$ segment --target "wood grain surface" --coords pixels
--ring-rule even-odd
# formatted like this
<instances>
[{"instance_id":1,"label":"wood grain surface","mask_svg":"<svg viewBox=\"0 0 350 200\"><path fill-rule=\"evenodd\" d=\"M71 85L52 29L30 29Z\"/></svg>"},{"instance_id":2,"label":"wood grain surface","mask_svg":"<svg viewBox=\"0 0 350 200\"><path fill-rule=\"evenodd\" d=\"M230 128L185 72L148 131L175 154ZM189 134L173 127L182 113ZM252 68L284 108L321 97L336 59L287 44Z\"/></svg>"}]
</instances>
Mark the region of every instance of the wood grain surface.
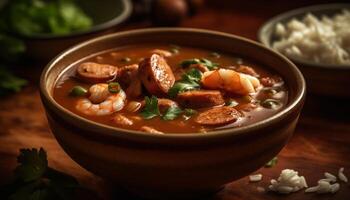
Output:
<instances>
[{"instance_id":1,"label":"wood grain surface","mask_svg":"<svg viewBox=\"0 0 350 200\"><path fill-rule=\"evenodd\" d=\"M278 157L278 164L271 168L263 168L255 172L264 174L263 181L256 183L250 183L246 177L234 182L227 184L223 190L208 199L226 200L275 199L297 200L302 199L322 199L346 200L350 199L350 183L342 183L338 193L322 195L314 194L306 194L302 191L288 195L278 195L270 192L262 193L257 191L257 186L267 188L271 178L277 178L282 169L289 168L297 170L301 175L305 176L310 186L316 185L318 180L322 178L324 172L336 173L340 167L345 167L345 174L350 178L350 111L349 100L335 99L317 96L309 94L299 123L293 137L285 148L281 152ZM0 99L0 185L8 183L12 176L12 172L16 164L16 157L20 148L44 147L48 153L50 166L76 177L82 185L91 189L91 193L81 194L78 199L138 199L115 188L107 182L83 169L67 156L58 144L49 129L38 93L38 78L42 64L29 64L32 67L20 68L20 74L24 74L30 81L29 85L20 93ZM260 25L273 15L296 6L283 6L279 11L278 6L274 9L249 12L245 9L241 10L234 6L228 8L224 5L215 8L211 6L203 9L195 16L184 21L180 26L204 28L232 33L247 37L256 40L256 33ZM146 22L133 22L122 28L123 30L150 26L150 22Z\"/></svg>"}]
</instances>

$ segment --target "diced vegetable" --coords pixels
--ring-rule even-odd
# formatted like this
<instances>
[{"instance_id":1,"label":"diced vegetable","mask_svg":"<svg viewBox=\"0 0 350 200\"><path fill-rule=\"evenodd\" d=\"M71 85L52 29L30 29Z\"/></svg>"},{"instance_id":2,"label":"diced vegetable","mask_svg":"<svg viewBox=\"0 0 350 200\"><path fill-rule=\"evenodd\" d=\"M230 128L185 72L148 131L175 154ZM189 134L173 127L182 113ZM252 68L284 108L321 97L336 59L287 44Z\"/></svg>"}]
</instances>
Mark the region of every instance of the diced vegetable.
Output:
<instances>
[{"instance_id":1,"label":"diced vegetable","mask_svg":"<svg viewBox=\"0 0 350 200\"><path fill-rule=\"evenodd\" d=\"M71 96L76 97L80 96L84 96L86 95L88 91L84 88L81 86L74 86L71 90L69 94Z\"/></svg>"},{"instance_id":2,"label":"diced vegetable","mask_svg":"<svg viewBox=\"0 0 350 200\"><path fill-rule=\"evenodd\" d=\"M119 83L117 82L110 82L108 85L108 89L110 93L118 93L121 89L121 87Z\"/></svg>"},{"instance_id":3,"label":"diced vegetable","mask_svg":"<svg viewBox=\"0 0 350 200\"><path fill-rule=\"evenodd\" d=\"M123 62L130 62L131 60L131 58L127 57L125 57L120 60Z\"/></svg>"},{"instance_id":4,"label":"diced vegetable","mask_svg":"<svg viewBox=\"0 0 350 200\"><path fill-rule=\"evenodd\" d=\"M239 103L237 101L230 99L232 100L227 101L225 104L226 106L233 107L237 106Z\"/></svg>"},{"instance_id":5,"label":"diced vegetable","mask_svg":"<svg viewBox=\"0 0 350 200\"><path fill-rule=\"evenodd\" d=\"M276 109L281 106L279 105L281 104L278 100L272 99L267 99L263 101L262 100L261 105L264 107L270 109Z\"/></svg>"}]
</instances>

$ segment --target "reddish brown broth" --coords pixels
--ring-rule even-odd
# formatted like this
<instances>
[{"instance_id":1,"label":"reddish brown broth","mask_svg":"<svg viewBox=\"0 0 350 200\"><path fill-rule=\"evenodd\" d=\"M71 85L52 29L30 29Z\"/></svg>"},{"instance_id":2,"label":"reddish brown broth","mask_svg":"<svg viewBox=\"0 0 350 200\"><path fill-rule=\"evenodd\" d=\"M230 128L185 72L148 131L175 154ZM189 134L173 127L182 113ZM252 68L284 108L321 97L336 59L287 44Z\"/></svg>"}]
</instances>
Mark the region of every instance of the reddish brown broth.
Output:
<instances>
[{"instance_id":1,"label":"reddish brown broth","mask_svg":"<svg viewBox=\"0 0 350 200\"><path fill-rule=\"evenodd\" d=\"M125 129L138 130L143 126L147 126L152 127L164 133L192 133L196 132L201 133L216 129L245 126L267 118L279 112L286 104L288 100L287 90L282 80L275 72L260 65L248 59L243 59L233 55L229 55L219 52L220 57L212 57L212 51L208 50L181 46L178 53L166 58L167 62L171 67L175 74L181 66L178 64L184 60L195 58L206 58L216 63L219 63L221 68L231 68L227 66L238 66L241 64L252 67L261 77L277 77L281 80L276 88L279 92L278 100L281 104L278 109L269 109L257 104L257 108L245 112L243 108L249 106L248 98L240 96L231 97L239 103L235 108L245 115L236 122L222 126L204 126L196 123L194 119L197 114L186 120L182 115L174 120L166 121L158 117L147 120L143 119L139 113L131 113L123 109L117 113L122 114L133 121L133 125L129 126L125 126L119 125L113 122L112 118L115 114L104 116L92 116L84 115L75 108L77 100L84 97L72 97L68 95L70 91L74 86L79 85L88 89L92 84L85 83L77 79L75 75L75 70L77 65L72 66L69 70L65 71L58 79L53 92L54 99L61 105L72 112L83 117L96 122ZM171 50L171 45L148 45L130 46L118 49L103 52L92 57L84 59L79 63L90 61L105 64L110 64L119 67L132 64L138 64L142 59L150 56L152 50L157 49ZM267 98L272 98L261 90L257 94L253 100L262 101ZM145 97L137 99L131 99L127 97L127 101L133 100L140 101ZM196 109L199 113L209 109L203 108L201 109ZM126 57L130 58L129 63L122 60ZM143 96L150 96L145 91Z\"/></svg>"}]
</instances>

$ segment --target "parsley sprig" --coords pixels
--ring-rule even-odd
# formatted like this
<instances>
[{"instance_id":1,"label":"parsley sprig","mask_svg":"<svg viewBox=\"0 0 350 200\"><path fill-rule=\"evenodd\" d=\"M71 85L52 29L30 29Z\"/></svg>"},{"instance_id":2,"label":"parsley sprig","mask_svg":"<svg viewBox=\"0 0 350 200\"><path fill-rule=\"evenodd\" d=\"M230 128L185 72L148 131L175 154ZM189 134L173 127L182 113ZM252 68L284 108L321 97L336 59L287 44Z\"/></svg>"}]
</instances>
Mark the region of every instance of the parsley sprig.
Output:
<instances>
[{"instance_id":1,"label":"parsley sprig","mask_svg":"<svg viewBox=\"0 0 350 200\"><path fill-rule=\"evenodd\" d=\"M42 147L40 150L34 149L21 149L20 154L17 158L18 165L14 171L16 179L12 184L6 186L1 189L1 193L5 194L6 199L13 200L65 200L71 199L75 189L79 187L79 185L76 179L68 175L53 169L48 166L47 155L44 149Z\"/></svg>"},{"instance_id":2,"label":"parsley sprig","mask_svg":"<svg viewBox=\"0 0 350 200\"><path fill-rule=\"evenodd\" d=\"M8 94L13 92L17 92L21 90L21 88L27 84L27 81L18 77L17 77L14 75L4 67L0 65L0 96L4 96Z\"/></svg>"},{"instance_id":3,"label":"parsley sprig","mask_svg":"<svg viewBox=\"0 0 350 200\"><path fill-rule=\"evenodd\" d=\"M153 118L157 116L160 116L160 112L158 106L158 100L156 96L153 96L150 98L146 96L145 99L145 106L142 112L140 113L143 118L145 119L149 119Z\"/></svg>"},{"instance_id":4,"label":"parsley sprig","mask_svg":"<svg viewBox=\"0 0 350 200\"><path fill-rule=\"evenodd\" d=\"M173 87L169 89L168 94L170 97L175 98L178 94L179 93L192 90L199 89L200 87L200 82L202 75L202 73L197 69L193 68L183 75L181 80L177 81L173 86Z\"/></svg>"},{"instance_id":5,"label":"parsley sprig","mask_svg":"<svg viewBox=\"0 0 350 200\"><path fill-rule=\"evenodd\" d=\"M145 99L145 105L144 109L140 113L143 118L146 119L151 119L155 117L161 117L161 119L166 120L173 120L180 116L182 114L184 114L184 116L190 117L196 113L196 111L192 109L186 109L182 110L182 109L175 105L171 106L166 110L164 114L161 113L158 106L158 100L156 96L152 96L151 98L146 96Z\"/></svg>"},{"instance_id":6,"label":"parsley sprig","mask_svg":"<svg viewBox=\"0 0 350 200\"><path fill-rule=\"evenodd\" d=\"M207 59L203 58L197 59L199 58L195 58L191 59L185 60L180 63L181 66L185 68L188 67L193 64L201 64L208 68L209 70L213 70L217 68L219 64L217 63L215 63Z\"/></svg>"}]
</instances>

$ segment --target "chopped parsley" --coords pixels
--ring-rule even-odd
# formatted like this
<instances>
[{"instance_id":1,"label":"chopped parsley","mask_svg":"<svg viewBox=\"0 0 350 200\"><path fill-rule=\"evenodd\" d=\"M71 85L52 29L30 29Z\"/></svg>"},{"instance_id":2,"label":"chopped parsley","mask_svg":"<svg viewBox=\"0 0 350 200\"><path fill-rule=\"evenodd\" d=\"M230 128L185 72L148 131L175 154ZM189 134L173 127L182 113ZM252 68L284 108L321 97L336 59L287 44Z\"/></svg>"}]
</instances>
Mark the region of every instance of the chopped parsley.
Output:
<instances>
[{"instance_id":1,"label":"chopped parsley","mask_svg":"<svg viewBox=\"0 0 350 200\"><path fill-rule=\"evenodd\" d=\"M19 92L23 86L27 85L27 81L18 77L17 77L14 75L4 67L2 66L0 66L0 96L4 96L10 93L15 92Z\"/></svg>"},{"instance_id":2,"label":"chopped parsley","mask_svg":"<svg viewBox=\"0 0 350 200\"><path fill-rule=\"evenodd\" d=\"M276 165L278 161L278 159L279 158L275 157L267 163L265 165L266 168L268 168L272 167Z\"/></svg>"},{"instance_id":3,"label":"chopped parsley","mask_svg":"<svg viewBox=\"0 0 350 200\"><path fill-rule=\"evenodd\" d=\"M140 113L143 118L145 119L149 119L153 118L157 116L160 116L160 112L158 106L158 100L156 96L153 96L150 98L146 96L145 99L145 106L142 112Z\"/></svg>"},{"instance_id":4,"label":"chopped parsley","mask_svg":"<svg viewBox=\"0 0 350 200\"><path fill-rule=\"evenodd\" d=\"M189 116L191 116L197 113L197 111L193 109L187 108L185 109L184 110L184 115Z\"/></svg>"},{"instance_id":5,"label":"chopped parsley","mask_svg":"<svg viewBox=\"0 0 350 200\"><path fill-rule=\"evenodd\" d=\"M17 158L18 165L14 172L16 178L14 182L10 184L5 186L1 188L1 193L5 195L5 199L14 200L22 200L26 199L35 200L62 200L71 199L74 192L79 186L79 185L75 178L63 173L53 169L48 166L47 155L44 149L42 147L40 150L34 149L21 149L20 154Z\"/></svg>"},{"instance_id":6,"label":"chopped parsley","mask_svg":"<svg viewBox=\"0 0 350 200\"><path fill-rule=\"evenodd\" d=\"M191 90L199 89L200 87L200 82L202 75L202 74L198 69L192 68L194 69L188 70L190 71L183 75L181 80L176 82L173 86L173 87L169 89L168 94L169 96L173 98L177 96L178 94L179 93Z\"/></svg>"},{"instance_id":7,"label":"chopped parsley","mask_svg":"<svg viewBox=\"0 0 350 200\"><path fill-rule=\"evenodd\" d=\"M215 63L207 59L203 58L199 59L198 58L195 58L191 59L185 60L180 63L181 66L185 68L191 66L189 65L197 64L201 64L208 68L209 70L213 70L217 68L219 64L217 63Z\"/></svg>"},{"instance_id":8,"label":"chopped parsley","mask_svg":"<svg viewBox=\"0 0 350 200\"><path fill-rule=\"evenodd\" d=\"M164 120L173 120L177 118L183 111L179 107L174 105L169 107L164 114L161 113L158 106L158 100L156 96L153 96L150 98L146 96L145 99L145 106L143 110L141 111L140 115L145 119L151 119L158 116L162 118Z\"/></svg>"},{"instance_id":9,"label":"chopped parsley","mask_svg":"<svg viewBox=\"0 0 350 200\"><path fill-rule=\"evenodd\" d=\"M183 111L177 106L172 106L168 108L166 112L162 117L163 120L173 120L179 116Z\"/></svg>"}]
</instances>

